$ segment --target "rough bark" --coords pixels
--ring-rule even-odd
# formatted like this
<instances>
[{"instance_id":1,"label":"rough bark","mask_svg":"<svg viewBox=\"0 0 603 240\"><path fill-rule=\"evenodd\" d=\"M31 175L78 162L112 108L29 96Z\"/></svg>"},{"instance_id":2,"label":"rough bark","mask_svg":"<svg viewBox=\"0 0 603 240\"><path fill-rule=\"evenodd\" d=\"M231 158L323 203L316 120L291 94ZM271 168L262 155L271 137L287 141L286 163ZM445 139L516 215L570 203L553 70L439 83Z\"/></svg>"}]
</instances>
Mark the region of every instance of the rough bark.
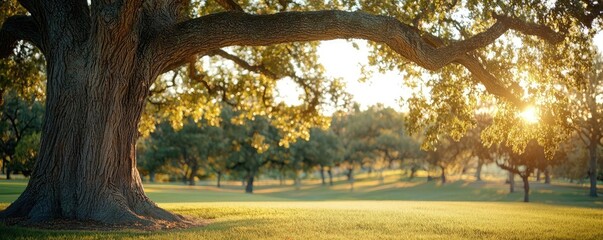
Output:
<instances>
[{"instance_id":1,"label":"rough bark","mask_svg":"<svg viewBox=\"0 0 603 240\"><path fill-rule=\"evenodd\" d=\"M141 40L132 29L131 18L136 16L136 11L107 12L104 19L91 18L85 1L75 3L32 1L32 20L45 20L34 24L43 35L41 42L33 41L44 53L47 63L46 109L39 156L35 164L35 169L25 190L18 199L0 214L0 218L25 218L31 221L42 221L60 218L82 220L91 220L112 224L133 223L145 225L153 225L161 221L176 222L184 221L182 217L168 212L160 208L145 195L135 160L135 145L138 134L137 127L148 93L148 85L157 75L149 67L144 51L139 51ZM6 22L0 34L0 49L6 42ZM91 11L105 11L100 6L94 5ZM90 32L89 26L93 26L94 32Z\"/></svg>"}]
</instances>

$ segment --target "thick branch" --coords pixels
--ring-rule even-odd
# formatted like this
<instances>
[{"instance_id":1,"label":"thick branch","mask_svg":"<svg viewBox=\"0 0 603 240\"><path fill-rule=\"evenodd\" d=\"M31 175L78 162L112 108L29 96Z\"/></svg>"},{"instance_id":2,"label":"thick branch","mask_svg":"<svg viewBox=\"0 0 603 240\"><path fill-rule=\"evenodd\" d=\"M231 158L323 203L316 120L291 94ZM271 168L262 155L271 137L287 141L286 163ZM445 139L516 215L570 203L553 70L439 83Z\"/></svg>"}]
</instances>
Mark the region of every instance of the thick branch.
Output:
<instances>
[{"instance_id":1,"label":"thick branch","mask_svg":"<svg viewBox=\"0 0 603 240\"><path fill-rule=\"evenodd\" d=\"M38 28L31 16L27 16L17 15L8 18L4 23L0 31L0 58L4 58L9 56L13 54L13 50L16 45L18 41L23 40L27 41L31 43L35 46L39 48L44 52L44 46L42 43L42 38Z\"/></svg>"},{"instance_id":2,"label":"thick branch","mask_svg":"<svg viewBox=\"0 0 603 240\"><path fill-rule=\"evenodd\" d=\"M209 15L177 24L154 40L153 47L158 50L156 59L164 59L154 69L160 70L174 62L178 62L193 54L204 54L218 48L235 45L256 46L291 42L325 40L344 38L353 38L364 39L386 44L393 50L402 56L424 68L431 70L436 70L452 62L458 62L464 65L474 74L478 75L480 80L485 79L496 79L487 72L478 62L466 61L467 53L476 49L486 46L491 43L511 28L527 34L534 34L552 42L558 42L558 37L549 37L552 30L546 31L546 27L527 23L504 17L487 30L468 39L437 48L426 41L410 26L390 17L373 15L361 12L348 12L334 10L330 11L300 12L288 12L269 15L252 15L239 12L228 12ZM487 90L497 92L496 88L486 82ZM497 93L504 96L508 93Z\"/></svg>"}]
</instances>

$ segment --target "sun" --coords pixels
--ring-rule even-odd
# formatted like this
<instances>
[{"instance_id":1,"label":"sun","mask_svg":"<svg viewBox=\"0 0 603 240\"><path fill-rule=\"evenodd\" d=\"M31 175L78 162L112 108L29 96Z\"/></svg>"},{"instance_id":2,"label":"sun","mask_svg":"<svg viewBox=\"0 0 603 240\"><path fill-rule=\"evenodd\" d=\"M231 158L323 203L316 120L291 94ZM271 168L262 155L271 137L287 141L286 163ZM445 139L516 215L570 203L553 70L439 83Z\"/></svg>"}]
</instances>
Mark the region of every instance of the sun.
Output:
<instances>
[{"instance_id":1,"label":"sun","mask_svg":"<svg viewBox=\"0 0 603 240\"><path fill-rule=\"evenodd\" d=\"M526 108L520 113L520 117L526 122L531 124L536 123L540 120L539 119L538 109L533 106L530 106Z\"/></svg>"}]
</instances>

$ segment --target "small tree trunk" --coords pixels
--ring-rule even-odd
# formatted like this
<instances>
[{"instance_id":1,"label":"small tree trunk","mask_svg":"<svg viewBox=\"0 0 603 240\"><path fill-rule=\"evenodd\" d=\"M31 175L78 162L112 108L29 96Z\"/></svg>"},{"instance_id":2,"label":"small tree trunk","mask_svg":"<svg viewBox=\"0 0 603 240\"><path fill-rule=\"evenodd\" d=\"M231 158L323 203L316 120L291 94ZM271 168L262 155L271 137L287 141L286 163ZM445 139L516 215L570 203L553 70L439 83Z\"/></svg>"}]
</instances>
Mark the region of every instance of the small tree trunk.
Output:
<instances>
[{"instance_id":1,"label":"small tree trunk","mask_svg":"<svg viewBox=\"0 0 603 240\"><path fill-rule=\"evenodd\" d=\"M295 170L294 183L294 185L296 190L300 190L301 188L301 180L299 170Z\"/></svg>"},{"instance_id":2,"label":"small tree trunk","mask_svg":"<svg viewBox=\"0 0 603 240\"><path fill-rule=\"evenodd\" d=\"M279 177L279 184L280 186L284 185L284 177L282 171L279 173L278 179Z\"/></svg>"},{"instance_id":3,"label":"small tree trunk","mask_svg":"<svg viewBox=\"0 0 603 240\"><path fill-rule=\"evenodd\" d=\"M513 172L509 171L509 176L508 180L509 182L510 188L509 192L512 193L514 193L515 181L514 182L515 174Z\"/></svg>"},{"instance_id":4,"label":"small tree trunk","mask_svg":"<svg viewBox=\"0 0 603 240\"><path fill-rule=\"evenodd\" d=\"M478 160L478 164L476 169L475 178L476 176L476 181L482 181L481 177L481 173L483 165L483 161L482 160Z\"/></svg>"},{"instance_id":5,"label":"small tree trunk","mask_svg":"<svg viewBox=\"0 0 603 240\"><path fill-rule=\"evenodd\" d=\"M324 171L324 166L321 165L320 168L320 174L323 187L325 184L326 186L326 181Z\"/></svg>"},{"instance_id":6,"label":"small tree trunk","mask_svg":"<svg viewBox=\"0 0 603 240\"><path fill-rule=\"evenodd\" d=\"M440 165L441 171L441 183L443 184L447 183L446 182L445 167L441 166Z\"/></svg>"},{"instance_id":7,"label":"small tree trunk","mask_svg":"<svg viewBox=\"0 0 603 240\"><path fill-rule=\"evenodd\" d=\"M156 182L155 181L155 172L153 171L149 171L149 181L152 183Z\"/></svg>"},{"instance_id":8,"label":"small tree trunk","mask_svg":"<svg viewBox=\"0 0 603 240\"><path fill-rule=\"evenodd\" d=\"M349 168L347 174L346 172L347 181L352 181L353 169Z\"/></svg>"},{"instance_id":9,"label":"small tree trunk","mask_svg":"<svg viewBox=\"0 0 603 240\"><path fill-rule=\"evenodd\" d=\"M247 178L247 186L246 184L245 192L250 194L253 193L253 185L255 172L250 172Z\"/></svg>"},{"instance_id":10,"label":"small tree trunk","mask_svg":"<svg viewBox=\"0 0 603 240\"><path fill-rule=\"evenodd\" d=\"M222 172L220 171L218 172L217 173L217 187L220 188L221 186L221 182Z\"/></svg>"},{"instance_id":11,"label":"small tree trunk","mask_svg":"<svg viewBox=\"0 0 603 240\"><path fill-rule=\"evenodd\" d=\"M550 184L551 182L551 173L550 175L551 170L551 166L547 166L544 171L545 177L545 184Z\"/></svg>"},{"instance_id":12,"label":"small tree trunk","mask_svg":"<svg viewBox=\"0 0 603 240\"><path fill-rule=\"evenodd\" d=\"M191 170L189 175L188 178L188 185L190 186L194 186L196 184L195 181L195 177L198 169L198 165L196 163L191 166Z\"/></svg>"},{"instance_id":13,"label":"small tree trunk","mask_svg":"<svg viewBox=\"0 0 603 240\"><path fill-rule=\"evenodd\" d=\"M541 172L540 168L538 168L536 174L536 181L539 182L541 181Z\"/></svg>"},{"instance_id":14,"label":"small tree trunk","mask_svg":"<svg viewBox=\"0 0 603 240\"><path fill-rule=\"evenodd\" d=\"M380 185L384 184L384 175L383 177L384 168L381 168L381 170L380 168L378 172L379 176L379 184L382 184Z\"/></svg>"},{"instance_id":15,"label":"small tree trunk","mask_svg":"<svg viewBox=\"0 0 603 240\"><path fill-rule=\"evenodd\" d=\"M11 170L10 164L7 164L6 169L6 178L7 180L11 180L12 179L11 176L12 168Z\"/></svg>"},{"instance_id":16,"label":"small tree trunk","mask_svg":"<svg viewBox=\"0 0 603 240\"><path fill-rule=\"evenodd\" d=\"M415 176L418 169L414 167L411 167L411 171L410 173L409 180L413 180Z\"/></svg>"},{"instance_id":17,"label":"small tree trunk","mask_svg":"<svg viewBox=\"0 0 603 240\"><path fill-rule=\"evenodd\" d=\"M591 139L589 146L589 169L590 187L589 196L593 197L597 197L598 196L597 191L597 162L598 158L597 145L598 141Z\"/></svg>"},{"instance_id":18,"label":"small tree trunk","mask_svg":"<svg viewBox=\"0 0 603 240\"><path fill-rule=\"evenodd\" d=\"M350 168L347 175L348 176L348 180L350 184L350 192L353 192L354 190L354 181L355 181L353 173L353 168Z\"/></svg>"},{"instance_id":19,"label":"small tree trunk","mask_svg":"<svg viewBox=\"0 0 603 240\"><path fill-rule=\"evenodd\" d=\"M528 176L527 173L524 177L523 175L522 178L524 186L524 202L529 202L529 187L530 189L529 185Z\"/></svg>"},{"instance_id":20,"label":"small tree trunk","mask_svg":"<svg viewBox=\"0 0 603 240\"><path fill-rule=\"evenodd\" d=\"M329 185L332 186L333 186L333 179L332 170L330 166L327 171L327 173L329 177Z\"/></svg>"}]
</instances>

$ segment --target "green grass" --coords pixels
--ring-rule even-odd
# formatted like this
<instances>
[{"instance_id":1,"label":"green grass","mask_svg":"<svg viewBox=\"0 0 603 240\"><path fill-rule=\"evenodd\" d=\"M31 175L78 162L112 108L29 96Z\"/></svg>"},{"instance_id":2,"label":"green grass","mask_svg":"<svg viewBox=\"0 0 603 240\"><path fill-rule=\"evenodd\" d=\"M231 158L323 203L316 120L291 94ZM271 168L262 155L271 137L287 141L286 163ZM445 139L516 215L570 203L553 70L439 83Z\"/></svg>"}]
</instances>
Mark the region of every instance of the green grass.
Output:
<instances>
[{"instance_id":1,"label":"green grass","mask_svg":"<svg viewBox=\"0 0 603 240\"><path fill-rule=\"evenodd\" d=\"M36 238L63 239L285 239L505 239L603 239L603 198L587 198L585 188L570 186L533 184L532 199L535 203L521 203L522 193L507 194L507 185L493 182L479 183L459 181L441 186L421 179L411 182L401 181L392 174L381 184L373 178L359 178L352 193L349 189L349 184L339 180L333 187L324 187L318 184L305 184L300 191L290 186L258 186L254 195L242 193L243 188L235 182L220 189L210 186L196 186L192 187L175 184L145 184L148 195L166 209L182 214L211 220L209 225L185 230L147 232L137 231L115 231L109 232L40 230L0 226L0 239L32 239ZM0 210L16 198L26 185L24 181L9 182L0 180Z\"/></svg>"}]
</instances>

